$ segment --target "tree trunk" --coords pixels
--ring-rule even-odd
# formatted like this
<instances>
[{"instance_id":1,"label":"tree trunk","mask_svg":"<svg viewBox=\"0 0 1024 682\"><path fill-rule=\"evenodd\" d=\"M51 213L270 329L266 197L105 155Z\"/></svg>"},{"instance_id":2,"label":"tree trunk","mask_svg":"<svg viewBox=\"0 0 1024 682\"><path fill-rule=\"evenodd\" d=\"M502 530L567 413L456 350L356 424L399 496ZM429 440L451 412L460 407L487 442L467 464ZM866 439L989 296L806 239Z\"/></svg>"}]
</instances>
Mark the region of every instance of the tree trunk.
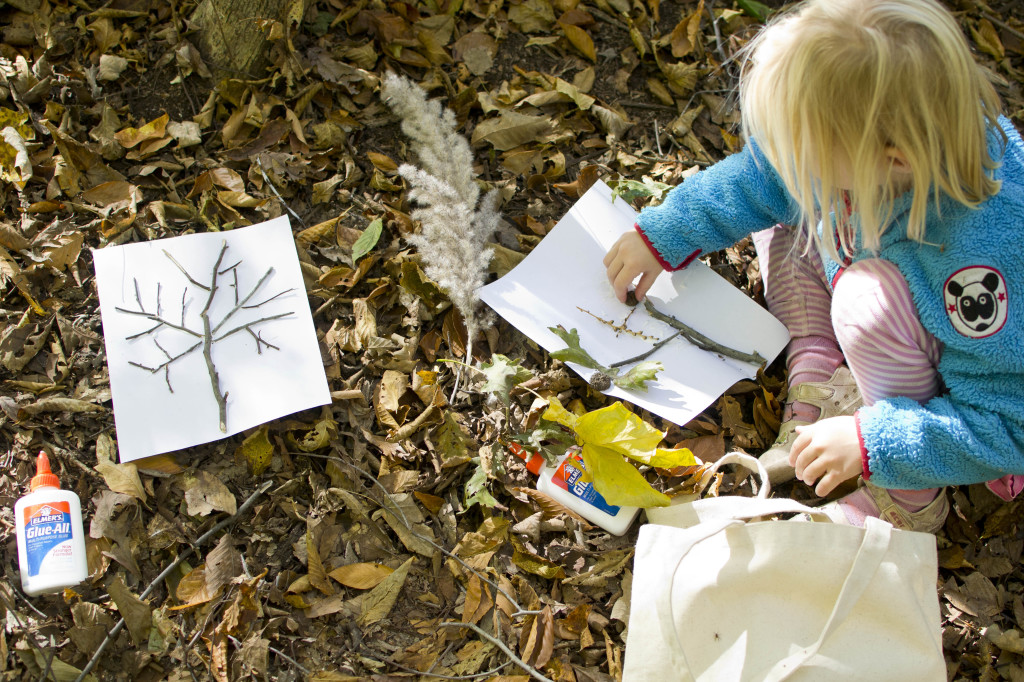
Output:
<instances>
[{"instance_id":1,"label":"tree trunk","mask_svg":"<svg viewBox=\"0 0 1024 682\"><path fill-rule=\"evenodd\" d=\"M268 33L264 21L278 21L285 25L290 14L297 12L296 20L301 20L306 0L202 0L191 16L191 21L200 28L197 41L197 46L210 69L218 79L225 77L255 79L263 77L263 70L267 63Z\"/></svg>"}]
</instances>

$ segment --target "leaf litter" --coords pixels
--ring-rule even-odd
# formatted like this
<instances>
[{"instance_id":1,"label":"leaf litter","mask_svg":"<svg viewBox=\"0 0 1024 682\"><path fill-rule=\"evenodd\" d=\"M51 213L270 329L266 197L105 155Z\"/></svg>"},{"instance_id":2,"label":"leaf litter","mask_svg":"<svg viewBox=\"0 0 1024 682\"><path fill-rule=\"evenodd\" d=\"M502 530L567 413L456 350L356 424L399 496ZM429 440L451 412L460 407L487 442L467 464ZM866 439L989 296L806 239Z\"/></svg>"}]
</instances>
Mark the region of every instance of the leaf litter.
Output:
<instances>
[{"instance_id":1,"label":"leaf litter","mask_svg":"<svg viewBox=\"0 0 1024 682\"><path fill-rule=\"evenodd\" d=\"M410 238L419 230L400 165L419 161L379 93L389 71L409 77L454 113L455 131L471 142L473 181L500 203L489 277L505 273L533 247L598 177L637 207L739 146L731 57L779 2L576 0L426 0L422 2L282 2L282 18L265 22L267 71L214 75L189 18L198 3L125 0L105 5L19 0L0 7L5 26L0 62L0 275L0 342L3 521L8 533L0 600L8 625L0 634L0 679L220 680L241 679L309 680L471 678L601 681L620 678L635 532L612 537L540 493L505 439L554 457L580 435L544 417L556 404L567 426L619 408L500 320L471 344L464 315L429 276ZM205 446L120 465L89 249L242 226L288 213L291 220L334 402ZM944 646L951 679L1024 680L1023 502L1000 503L979 485L952 489L953 512L938 537ZM700 472L677 458L684 448L706 463L736 447L757 453L772 441L785 398L785 368L778 360L684 426L641 413L583 425L586 436L622 445L633 419L652 425L639 469L611 457L660 497L692 492ZM90 579L62 595L26 599L16 578L11 507L25 489L37 450L47 448L64 483L84 500ZM998 76L1009 113L1020 124L1024 18L1014 3L965 0L953 8L979 55ZM747 241L705 258L714 269L758 301L764 297L751 244ZM712 493L750 494L745 475L726 473L713 481ZM458 360L474 366L461 392L451 396ZM794 483L779 492L810 500L808 488ZM646 454L662 443L672 459Z\"/></svg>"}]
</instances>

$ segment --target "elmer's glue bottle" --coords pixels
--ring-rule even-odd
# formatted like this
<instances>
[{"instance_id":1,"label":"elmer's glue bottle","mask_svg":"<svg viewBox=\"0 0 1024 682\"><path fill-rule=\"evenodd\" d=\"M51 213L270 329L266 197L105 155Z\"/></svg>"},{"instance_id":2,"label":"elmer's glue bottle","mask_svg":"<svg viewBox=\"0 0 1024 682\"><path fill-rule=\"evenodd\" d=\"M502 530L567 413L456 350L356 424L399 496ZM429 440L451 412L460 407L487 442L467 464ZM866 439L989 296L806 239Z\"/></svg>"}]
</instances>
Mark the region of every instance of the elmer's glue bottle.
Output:
<instances>
[{"instance_id":1,"label":"elmer's glue bottle","mask_svg":"<svg viewBox=\"0 0 1024 682\"><path fill-rule=\"evenodd\" d=\"M571 451L562 456L555 467L548 466L542 455L529 453L516 443L510 443L508 447L513 454L525 461L527 469L538 476L537 488L564 506L614 535L623 535L636 518L640 508L611 505L597 491L590 482L582 480L585 467L579 452Z\"/></svg>"},{"instance_id":2,"label":"elmer's glue bottle","mask_svg":"<svg viewBox=\"0 0 1024 682\"><path fill-rule=\"evenodd\" d=\"M30 493L20 498L15 505L16 529L22 587L26 594L33 595L48 592L60 592L63 588L74 586L85 580L88 574L80 501L74 492L60 489L59 478L51 472L46 452L40 452L37 459L37 473L30 481Z\"/></svg>"}]
</instances>

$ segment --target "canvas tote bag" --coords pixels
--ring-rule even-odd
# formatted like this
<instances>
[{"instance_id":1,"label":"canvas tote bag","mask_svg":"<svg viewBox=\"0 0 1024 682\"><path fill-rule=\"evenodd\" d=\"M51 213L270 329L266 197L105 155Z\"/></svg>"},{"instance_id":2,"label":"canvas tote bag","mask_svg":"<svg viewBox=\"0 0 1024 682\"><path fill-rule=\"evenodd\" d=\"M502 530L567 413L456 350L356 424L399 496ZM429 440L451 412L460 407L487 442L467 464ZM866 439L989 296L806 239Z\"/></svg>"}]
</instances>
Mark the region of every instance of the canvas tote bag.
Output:
<instances>
[{"instance_id":1,"label":"canvas tote bag","mask_svg":"<svg viewBox=\"0 0 1024 682\"><path fill-rule=\"evenodd\" d=\"M836 524L817 514L820 521L755 520L766 515L788 512L816 513L813 509L791 500L769 498L766 475L758 497L724 497L689 501L648 515L660 522L643 525L637 543L623 675L624 682L694 680L705 682L841 681L938 681L946 679L936 581L938 570L934 535L900 530L881 520L869 518L865 528ZM718 464L737 462L758 471L760 463L747 455L732 452Z\"/></svg>"}]
</instances>

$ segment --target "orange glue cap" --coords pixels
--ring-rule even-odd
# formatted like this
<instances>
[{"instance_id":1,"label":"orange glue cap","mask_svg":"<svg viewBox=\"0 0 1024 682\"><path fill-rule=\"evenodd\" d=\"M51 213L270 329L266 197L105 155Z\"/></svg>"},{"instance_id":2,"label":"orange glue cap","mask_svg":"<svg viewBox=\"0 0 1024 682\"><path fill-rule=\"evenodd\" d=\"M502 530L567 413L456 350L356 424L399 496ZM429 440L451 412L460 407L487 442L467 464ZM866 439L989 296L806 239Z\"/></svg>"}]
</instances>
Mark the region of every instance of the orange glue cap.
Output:
<instances>
[{"instance_id":1,"label":"orange glue cap","mask_svg":"<svg viewBox=\"0 0 1024 682\"><path fill-rule=\"evenodd\" d=\"M60 483L58 476L52 473L50 467L48 457L45 451L40 451L37 458L37 472L30 482L30 492L42 487L49 487L60 488Z\"/></svg>"}]
</instances>

